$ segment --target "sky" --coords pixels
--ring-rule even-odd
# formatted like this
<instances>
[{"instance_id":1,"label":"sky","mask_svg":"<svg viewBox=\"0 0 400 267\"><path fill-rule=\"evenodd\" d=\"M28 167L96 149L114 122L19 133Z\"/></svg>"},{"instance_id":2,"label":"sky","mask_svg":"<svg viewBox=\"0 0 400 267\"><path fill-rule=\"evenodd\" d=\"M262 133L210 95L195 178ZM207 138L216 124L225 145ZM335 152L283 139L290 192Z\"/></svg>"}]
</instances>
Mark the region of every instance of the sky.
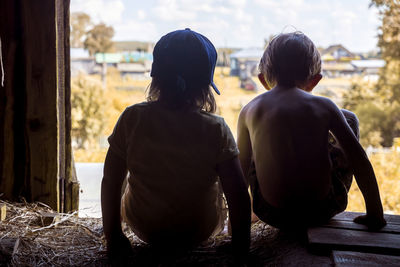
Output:
<instances>
[{"instance_id":1,"label":"sky","mask_svg":"<svg viewBox=\"0 0 400 267\"><path fill-rule=\"evenodd\" d=\"M375 8L369 8L370 0L132 0L71 0L71 12L81 11L90 15L94 23L103 22L114 27L115 32L114 41L124 40L145 41L155 42L168 32L179 29L190 28L208 37L216 47L232 47L239 48L264 47L264 39L272 35L297 30L301 31L311 38L317 46L326 47L333 44L341 44L353 52L365 52L376 49L377 41L377 30L380 24L378 13Z\"/></svg>"}]
</instances>

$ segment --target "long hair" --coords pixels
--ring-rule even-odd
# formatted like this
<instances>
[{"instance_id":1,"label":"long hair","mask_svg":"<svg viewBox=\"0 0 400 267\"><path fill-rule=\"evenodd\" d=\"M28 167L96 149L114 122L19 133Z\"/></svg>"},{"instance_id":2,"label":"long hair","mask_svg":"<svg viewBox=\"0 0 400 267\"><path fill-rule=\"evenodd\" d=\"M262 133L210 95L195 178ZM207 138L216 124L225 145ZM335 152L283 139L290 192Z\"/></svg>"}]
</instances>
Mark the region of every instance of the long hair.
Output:
<instances>
[{"instance_id":1,"label":"long hair","mask_svg":"<svg viewBox=\"0 0 400 267\"><path fill-rule=\"evenodd\" d=\"M175 75L170 75L166 77L160 76L153 77L151 83L148 88L147 101L150 102L158 101L160 102L169 108L174 109L187 109L196 108L213 114L216 110L216 102L209 84L196 82L194 83L187 82L180 77Z\"/></svg>"}]
</instances>

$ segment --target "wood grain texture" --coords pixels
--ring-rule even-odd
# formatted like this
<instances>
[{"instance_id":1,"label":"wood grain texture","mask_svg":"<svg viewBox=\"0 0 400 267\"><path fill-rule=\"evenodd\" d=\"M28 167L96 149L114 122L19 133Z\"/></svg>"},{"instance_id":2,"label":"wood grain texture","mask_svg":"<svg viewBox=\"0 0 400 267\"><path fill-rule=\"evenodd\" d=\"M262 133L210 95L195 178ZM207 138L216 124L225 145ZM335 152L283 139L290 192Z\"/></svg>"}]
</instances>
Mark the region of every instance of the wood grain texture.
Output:
<instances>
[{"instance_id":1,"label":"wood grain texture","mask_svg":"<svg viewBox=\"0 0 400 267\"><path fill-rule=\"evenodd\" d=\"M56 37L55 14L56 9L54 0L41 0L40 5L35 1L22 1L22 16L24 31L25 72L26 90L26 123L25 128L27 137L26 150L29 160L26 162L29 174L29 180L27 186L29 188L31 201L40 201L47 204L55 210L59 210L58 180L59 172L58 141L57 92Z\"/></svg>"},{"instance_id":2,"label":"wood grain texture","mask_svg":"<svg viewBox=\"0 0 400 267\"><path fill-rule=\"evenodd\" d=\"M79 186L72 158L71 135L71 104L70 100L71 96L70 67L70 20L69 14L70 0L56 0L57 34L57 57L58 79L58 91L59 145L59 156L60 160L59 164L60 174L60 209L64 212L79 210Z\"/></svg>"},{"instance_id":3,"label":"wood grain texture","mask_svg":"<svg viewBox=\"0 0 400 267\"><path fill-rule=\"evenodd\" d=\"M64 206L66 201L64 196L65 184L69 182L77 183L76 179L72 179L71 140L70 132L71 128L69 39L69 1L54 0L29 1L21 0L0 1L0 37L2 41L3 60L5 69L5 86L0 91L0 190L3 198L15 201L23 197L29 202L39 201L47 204L57 211L70 211ZM75 193L69 202L74 201L68 205L77 207L78 198Z\"/></svg>"},{"instance_id":4,"label":"wood grain texture","mask_svg":"<svg viewBox=\"0 0 400 267\"><path fill-rule=\"evenodd\" d=\"M326 224L322 226L324 227L342 229L349 229L354 230L369 231L366 225L358 224L351 221L349 221L331 220ZM389 233L400 234L400 225L388 223L388 224L379 230L379 232L384 233Z\"/></svg>"},{"instance_id":5,"label":"wood grain texture","mask_svg":"<svg viewBox=\"0 0 400 267\"><path fill-rule=\"evenodd\" d=\"M17 66L20 59L18 52L18 45L21 43L20 38L17 34L19 27L15 22L16 16L17 5L16 1L0 1L0 37L2 41L2 52L4 71L5 76L4 87L0 87L0 190L3 194L3 198L13 199L13 191L15 178L14 171L14 134L13 130L14 120L14 110L15 104L14 97L15 93L14 89L20 81L16 79Z\"/></svg>"},{"instance_id":6,"label":"wood grain texture","mask_svg":"<svg viewBox=\"0 0 400 267\"><path fill-rule=\"evenodd\" d=\"M320 250L330 250L334 249L341 250L361 251L368 252L373 252L396 255L400 255L400 235L398 234L385 233L343 229L339 229L323 227L316 227L308 229L308 239L311 249Z\"/></svg>"},{"instance_id":7,"label":"wood grain texture","mask_svg":"<svg viewBox=\"0 0 400 267\"><path fill-rule=\"evenodd\" d=\"M332 258L335 266L342 267L356 267L379 266L400 266L400 256L395 256L378 254L366 253L357 252L341 251L332 251Z\"/></svg>"},{"instance_id":8,"label":"wood grain texture","mask_svg":"<svg viewBox=\"0 0 400 267\"><path fill-rule=\"evenodd\" d=\"M365 215L365 213L353 212L342 212L333 217L332 220L345 221L351 221L358 216L363 215ZM400 226L400 215L396 215L384 214L384 218L386 219L387 223L394 224L399 224Z\"/></svg>"}]
</instances>

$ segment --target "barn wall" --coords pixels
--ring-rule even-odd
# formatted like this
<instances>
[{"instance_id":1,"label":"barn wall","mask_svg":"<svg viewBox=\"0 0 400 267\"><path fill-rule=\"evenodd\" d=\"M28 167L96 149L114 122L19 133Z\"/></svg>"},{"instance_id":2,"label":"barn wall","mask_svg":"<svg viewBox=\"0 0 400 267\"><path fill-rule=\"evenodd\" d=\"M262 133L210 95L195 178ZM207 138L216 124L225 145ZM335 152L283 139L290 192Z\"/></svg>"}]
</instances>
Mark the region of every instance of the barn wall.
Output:
<instances>
[{"instance_id":1,"label":"barn wall","mask_svg":"<svg viewBox=\"0 0 400 267\"><path fill-rule=\"evenodd\" d=\"M22 196L29 202L38 201L48 204L54 209L61 211L66 211L72 207L71 192L67 198L65 188L71 186L70 112L69 67L69 31L64 31L69 29L69 1L53 0L31 1L19 0L1 0L0 5L0 36L2 43L2 50L5 73L5 80L4 87L0 87L0 191L4 199L17 200ZM65 206L67 200L69 204Z\"/></svg>"}]
</instances>

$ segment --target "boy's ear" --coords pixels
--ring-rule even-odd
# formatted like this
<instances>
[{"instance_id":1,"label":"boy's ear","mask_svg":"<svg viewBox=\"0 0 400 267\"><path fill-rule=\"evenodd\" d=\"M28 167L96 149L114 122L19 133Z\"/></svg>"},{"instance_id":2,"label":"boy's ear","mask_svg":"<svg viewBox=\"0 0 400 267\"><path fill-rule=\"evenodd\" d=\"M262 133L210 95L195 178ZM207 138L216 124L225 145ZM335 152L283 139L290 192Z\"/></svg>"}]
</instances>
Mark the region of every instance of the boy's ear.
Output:
<instances>
[{"instance_id":1,"label":"boy's ear","mask_svg":"<svg viewBox=\"0 0 400 267\"><path fill-rule=\"evenodd\" d=\"M305 86L305 88L304 88L307 92L311 92L313 89L319 82L322 78L322 75L320 73L315 75L310 79L309 80Z\"/></svg>"},{"instance_id":2,"label":"boy's ear","mask_svg":"<svg viewBox=\"0 0 400 267\"><path fill-rule=\"evenodd\" d=\"M265 78L264 74L260 73L258 75L258 79L259 79L261 83L264 87L266 90L270 90L271 88Z\"/></svg>"}]
</instances>

